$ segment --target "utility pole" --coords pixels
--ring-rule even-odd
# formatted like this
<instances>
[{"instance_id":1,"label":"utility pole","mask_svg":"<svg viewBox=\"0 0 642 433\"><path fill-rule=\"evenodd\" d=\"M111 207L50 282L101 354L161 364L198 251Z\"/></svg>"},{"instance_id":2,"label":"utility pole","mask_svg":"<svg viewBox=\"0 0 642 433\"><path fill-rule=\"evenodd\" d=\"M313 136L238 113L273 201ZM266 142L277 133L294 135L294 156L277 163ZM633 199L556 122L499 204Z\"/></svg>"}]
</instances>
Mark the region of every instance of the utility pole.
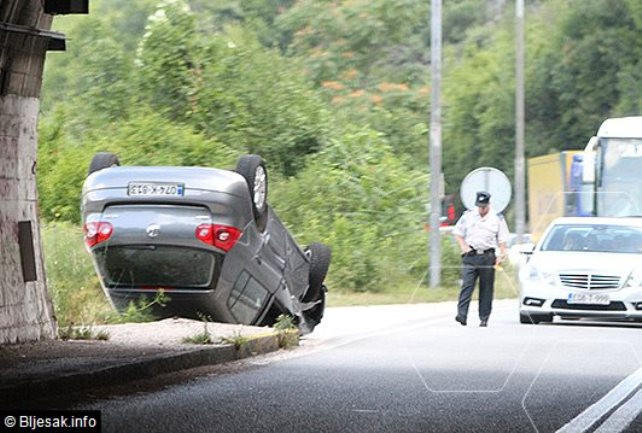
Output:
<instances>
[{"instance_id":1,"label":"utility pole","mask_svg":"<svg viewBox=\"0 0 642 433\"><path fill-rule=\"evenodd\" d=\"M429 234L430 248L430 287L435 288L440 285L441 263L440 233L439 229L441 210L440 184L441 180L441 156L442 152L441 143L441 75L442 29L441 17L442 13L442 0L431 0L431 76L432 80L431 99L430 142L430 167L431 171L430 182L431 199L430 206L430 230Z\"/></svg>"},{"instance_id":2,"label":"utility pole","mask_svg":"<svg viewBox=\"0 0 642 433\"><path fill-rule=\"evenodd\" d=\"M517 235L517 242L522 243L525 224L525 154L524 145L525 128L524 89L524 0L516 0L516 98L515 102L516 116L516 132L515 163L515 231Z\"/></svg>"}]
</instances>

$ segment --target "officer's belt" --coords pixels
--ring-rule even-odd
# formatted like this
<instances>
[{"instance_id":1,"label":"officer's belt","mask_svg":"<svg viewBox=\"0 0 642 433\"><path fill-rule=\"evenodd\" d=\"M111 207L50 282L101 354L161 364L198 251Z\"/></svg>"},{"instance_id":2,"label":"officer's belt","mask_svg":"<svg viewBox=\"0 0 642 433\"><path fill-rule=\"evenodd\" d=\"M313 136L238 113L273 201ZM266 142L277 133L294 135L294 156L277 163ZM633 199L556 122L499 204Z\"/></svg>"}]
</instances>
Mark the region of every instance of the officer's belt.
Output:
<instances>
[{"instance_id":1,"label":"officer's belt","mask_svg":"<svg viewBox=\"0 0 642 433\"><path fill-rule=\"evenodd\" d=\"M471 247L471 250L464 254L466 256L471 256L488 254L495 253L495 249L493 248L488 249L484 250L475 250L475 249Z\"/></svg>"}]
</instances>

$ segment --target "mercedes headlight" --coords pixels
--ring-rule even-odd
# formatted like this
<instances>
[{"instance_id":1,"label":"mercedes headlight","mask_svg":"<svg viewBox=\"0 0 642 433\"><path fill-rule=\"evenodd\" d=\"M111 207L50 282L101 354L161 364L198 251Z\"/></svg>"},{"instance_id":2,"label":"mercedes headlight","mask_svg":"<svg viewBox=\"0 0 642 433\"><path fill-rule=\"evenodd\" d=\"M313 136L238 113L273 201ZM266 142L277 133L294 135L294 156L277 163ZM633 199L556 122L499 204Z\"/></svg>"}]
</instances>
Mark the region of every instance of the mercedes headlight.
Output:
<instances>
[{"instance_id":1,"label":"mercedes headlight","mask_svg":"<svg viewBox=\"0 0 642 433\"><path fill-rule=\"evenodd\" d=\"M533 265L528 265L530 266L526 266L523 276L527 281L532 282L543 282L549 285L557 285L557 277L556 273L546 271Z\"/></svg>"}]
</instances>

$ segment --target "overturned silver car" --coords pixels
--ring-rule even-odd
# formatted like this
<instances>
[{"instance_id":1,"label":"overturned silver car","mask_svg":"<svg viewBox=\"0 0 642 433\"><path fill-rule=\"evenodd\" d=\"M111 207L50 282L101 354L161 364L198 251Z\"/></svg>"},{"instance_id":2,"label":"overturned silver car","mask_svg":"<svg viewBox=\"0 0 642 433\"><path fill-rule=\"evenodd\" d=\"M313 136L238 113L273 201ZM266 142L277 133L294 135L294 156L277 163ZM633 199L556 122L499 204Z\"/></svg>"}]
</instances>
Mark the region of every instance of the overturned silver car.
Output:
<instances>
[{"instance_id":1,"label":"overturned silver car","mask_svg":"<svg viewBox=\"0 0 642 433\"><path fill-rule=\"evenodd\" d=\"M293 316L302 333L311 332L323 317L326 289L324 283L331 257L329 248L317 242L302 250L267 203L268 177L264 162L257 154L240 157L235 171L197 167L162 167L120 166L117 155L102 152L94 155L83 187L81 208L86 245L91 253L105 292L115 307L123 311L131 301L154 297L161 291L170 298L164 306L157 306L155 313L162 317L179 316L195 318L208 317L215 321L256 325L271 325L282 312Z\"/></svg>"}]
</instances>

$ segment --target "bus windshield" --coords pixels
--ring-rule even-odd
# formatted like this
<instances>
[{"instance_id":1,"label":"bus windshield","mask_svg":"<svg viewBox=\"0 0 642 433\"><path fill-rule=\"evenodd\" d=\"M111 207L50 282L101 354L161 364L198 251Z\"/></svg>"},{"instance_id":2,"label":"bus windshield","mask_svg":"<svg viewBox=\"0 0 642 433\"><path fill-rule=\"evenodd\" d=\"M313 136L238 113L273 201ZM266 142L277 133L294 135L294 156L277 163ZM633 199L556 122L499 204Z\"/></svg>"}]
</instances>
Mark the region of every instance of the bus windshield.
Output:
<instances>
[{"instance_id":1,"label":"bus windshield","mask_svg":"<svg viewBox=\"0 0 642 433\"><path fill-rule=\"evenodd\" d=\"M600 153L596 193L597 216L642 216L642 138L602 138L600 142Z\"/></svg>"}]
</instances>

